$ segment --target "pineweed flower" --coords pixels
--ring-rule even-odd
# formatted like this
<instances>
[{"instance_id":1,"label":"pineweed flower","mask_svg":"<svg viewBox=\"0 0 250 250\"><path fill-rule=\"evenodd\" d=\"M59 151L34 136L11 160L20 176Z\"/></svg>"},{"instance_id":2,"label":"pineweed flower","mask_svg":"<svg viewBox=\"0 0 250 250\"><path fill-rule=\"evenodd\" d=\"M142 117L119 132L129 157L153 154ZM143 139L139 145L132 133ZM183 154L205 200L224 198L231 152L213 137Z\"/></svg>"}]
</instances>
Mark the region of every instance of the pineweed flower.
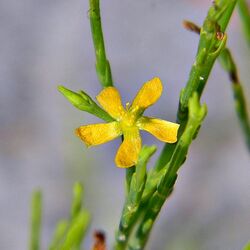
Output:
<instances>
[{"instance_id":1,"label":"pineweed flower","mask_svg":"<svg viewBox=\"0 0 250 250\"><path fill-rule=\"evenodd\" d=\"M115 121L108 123L85 125L76 129L76 135L80 137L87 146L92 146L104 143L123 135L124 140L118 150L115 158L115 162L118 167L127 168L132 166L137 163L139 153L141 149L141 138L138 130L144 130L150 133L163 142L174 143L177 141L177 134L179 126L178 124L159 119L143 116L142 115L146 108L152 105L160 98L163 88L162 84L159 78L154 78L144 84L137 94L131 105L128 102L125 109L122 105L120 94L116 88L110 87L103 89L97 97L98 101L103 108Z\"/></svg>"}]
</instances>

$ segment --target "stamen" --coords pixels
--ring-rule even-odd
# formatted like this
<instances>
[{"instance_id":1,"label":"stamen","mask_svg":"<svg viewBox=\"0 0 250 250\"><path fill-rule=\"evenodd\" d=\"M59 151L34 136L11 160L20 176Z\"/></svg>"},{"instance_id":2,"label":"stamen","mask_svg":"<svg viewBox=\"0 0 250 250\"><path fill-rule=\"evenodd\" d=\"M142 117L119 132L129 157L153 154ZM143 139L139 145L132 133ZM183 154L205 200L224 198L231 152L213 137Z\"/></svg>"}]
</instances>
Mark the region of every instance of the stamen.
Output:
<instances>
[{"instance_id":1,"label":"stamen","mask_svg":"<svg viewBox=\"0 0 250 250\"><path fill-rule=\"evenodd\" d=\"M130 104L128 101L126 104L126 108L128 111Z\"/></svg>"}]
</instances>

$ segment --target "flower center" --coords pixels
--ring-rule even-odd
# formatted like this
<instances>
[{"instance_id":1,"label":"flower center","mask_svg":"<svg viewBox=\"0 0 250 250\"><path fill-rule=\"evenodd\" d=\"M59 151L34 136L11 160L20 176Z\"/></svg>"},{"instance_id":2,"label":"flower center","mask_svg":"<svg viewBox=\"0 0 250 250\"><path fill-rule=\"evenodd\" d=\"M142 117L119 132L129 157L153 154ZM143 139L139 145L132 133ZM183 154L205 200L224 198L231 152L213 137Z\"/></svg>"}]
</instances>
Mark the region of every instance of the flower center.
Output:
<instances>
[{"instance_id":1,"label":"flower center","mask_svg":"<svg viewBox=\"0 0 250 250\"><path fill-rule=\"evenodd\" d=\"M138 117L134 116L136 115L128 111L126 111L122 119L121 118L121 123L122 129L124 129L135 126L137 118Z\"/></svg>"},{"instance_id":2,"label":"flower center","mask_svg":"<svg viewBox=\"0 0 250 250\"><path fill-rule=\"evenodd\" d=\"M131 107L129 102L127 102L126 105L125 113L123 115L120 121L121 126L123 131L124 131L136 126L136 122L140 116L138 113L139 108L137 106L135 107Z\"/></svg>"}]
</instances>

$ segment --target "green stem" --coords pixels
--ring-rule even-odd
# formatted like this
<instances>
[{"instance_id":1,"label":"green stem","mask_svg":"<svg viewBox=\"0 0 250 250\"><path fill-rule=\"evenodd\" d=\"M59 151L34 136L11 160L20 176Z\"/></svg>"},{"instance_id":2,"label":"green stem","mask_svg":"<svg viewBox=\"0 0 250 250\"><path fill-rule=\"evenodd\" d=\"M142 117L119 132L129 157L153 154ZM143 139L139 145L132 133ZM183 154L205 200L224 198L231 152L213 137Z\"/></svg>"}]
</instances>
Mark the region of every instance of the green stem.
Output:
<instances>
[{"instance_id":1,"label":"green stem","mask_svg":"<svg viewBox=\"0 0 250 250\"><path fill-rule=\"evenodd\" d=\"M242 250L250 250L250 240L244 247Z\"/></svg>"},{"instance_id":2,"label":"green stem","mask_svg":"<svg viewBox=\"0 0 250 250\"><path fill-rule=\"evenodd\" d=\"M142 196L144 189L147 177L146 172L146 167L150 157L154 154L156 150L155 146L144 146L140 152L138 162L132 175L130 183L130 187L123 209L118 229L116 235L116 240L114 248L116 250L122 250L126 249L129 237L137 219L140 214L138 213Z\"/></svg>"},{"instance_id":3,"label":"green stem","mask_svg":"<svg viewBox=\"0 0 250 250\"><path fill-rule=\"evenodd\" d=\"M191 69L188 81L185 88L181 92L178 111L177 114L177 119L180 124L179 133L179 138L183 132L186 125L188 113L187 110L188 101L194 92L197 92L199 97L201 97L204 88L206 84L211 71L215 61L225 46L227 37L224 33L236 4L237 0L218 0L213 2L213 6L209 9L208 14L205 20L201 29L200 38L198 49L194 64ZM155 168L160 171L166 164L169 160L174 150L175 150L176 144L171 144L173 145L166 144L162 151L160 156L157 162Z\"/></svg>"},{"instance_id":4,"label":"green stem","mask_svg":"<svg viewBox=\"0 0 250 250\"><path fill-rule=\"evenodd\" d=\"M184 162L186 158L188 151L193 139L196 137L201 124L205 117L207 112L206 105L200 106L198 96L199 95L195 93L189 102L189 115L186 128L181 136L178 141L175 149L169 162L166 167L167 171L161 178L157 188L152 197L149 201L144 215L140 224L134 236L130 241L129 248L131 250L136 250L143 249L148 239L153 226L156 219L165 201L169 196L172 192L175 182L177 178L177 173L180 167Z\"/></svg>"},{"instance_id":5,"label":"green stem","mask_svg":"<svg viewBox=\"0 0 250 250\"><path fill-rule=\"evenodd\" d=\"M82 242L84 238L90 223L90 214L87 210L83 208L83 203L82 199L83 193L83 189L82 185L78 182L74 183L73 195L73 199L71 207L70 220L60 220L56 227L49 249L52 250L70 250L68 249L76 250L80 250Z\"/></svg>"},{"instance_id":6,"label":"green stem","mask_svg":"<svg viewBox=\"0 0 250 250\"><path fill-rule=\"evenodd\" d=\"M238 8L240 16L242 21L242 25L245 36L249 46L250 46L250 10L249 5L248 5L246 0L238 0Z\"/></svg>"},{"instance_id":7,"label":"green stem","mask_svg":"<svg viewBox=\"0 0 250 250\"><path fill-rule=\"evenodd\" d=\"M99 0L89 0L90 9L89 12L90 23L91 25L92 37L94 45L96 58L96 69L97 75L101 85L104 87L112 86L113 84L111 70L109 62L106 56L104 41L102 29L101 19L100 12Z\"/></svg>"},{"instance_id":8,"label":"green stem","mask_svg":"<svg viewBox=\"0 0 250 250\"><path fill-rule=\"evenodd\" d=\"M188 143L183 145L183 137L184 141L191 136L187 131L192 130L193 134L191 132L192 138L196 134L200 126L195 127L187 121L190 117L188 105L189 105L191 96L196 92L197 100L199 100L201 96L215 61L225 46L227 37L224 33L236 4L237 0L216 0L210 9L201 29L200 39L197 53L195 61L191 69L188 81L185 88L181 91L178 111L177 114L177 119L180 124L178 136L178 142L174 144L166 144L157 162L155 167L147 179L145 191L147 191L146 196L143 193L142 203L148 206L147 207L145 215L139 224L138 230L131 237L133 238L129 242L130 249L143 249L151 231L152 227L159 212L166 199L170 194L173 188L177 175L177 171L185 160L189 144ZM163 178L156 173L164 170L166 171ZM160 186L156 186L160 180Z\"/></svg>"},{"instance_id":9,"label":"green stem","mask_svg":"<svg viewBox=\"0 0 250 250\"><path fill-rule=\"evenodd\" d=\"M231 84L234 95L236 112L238 116L246 142L248 148L250 151L250 123L247 110L246 99L244 95L244 92L238 76L238 71L235 62L229 49L225 48L220 54L219 58L218 58L221 65L228 74L232 84ZM200 27L193 23L185 20L184 25L186 28L199 34L200 30Z\"/></svg>"},{"instance_id":10,"label":"green stem","mask_svg":"<svg viewBox=\"0 0 250 250\"><path fill-rule=\"evenodd\" d=\"M245 96L244 97L244 92L239 78L238 75L237 68L232 56L229 50L227 48L222 51L222 52L219 58L221 60L219 60L223 68L228 72L231 82L232 90L234 95L235 107L236 112L239 119L246 143L248 147L248 148L250 152L250 121L248 115Z\"/></svg>"},{"instance_id":11,"label":"green stem","mask_svg":"<svg viewBox=\"0 0 250 250\"><path fill-rule=\"evenodd\" d=\"M126 194L128 194L130 190L130 188L132 177L135 171L135 166L133 166L127 169L126 170Z\"/></svg>"},{"instance_id":12,"label":"green stem","mask_svg":"<svg viewBox=\"0 0 250 250\"><path fill-rule=\"evenodd\" d=\"M40 191L35 191L32 196L31 210L31 218L30 241L30 245L29 249L32 250L39 250L40 248L40 234L41 228L42 210L42 195Z\"/></svg>"}]
</instances>

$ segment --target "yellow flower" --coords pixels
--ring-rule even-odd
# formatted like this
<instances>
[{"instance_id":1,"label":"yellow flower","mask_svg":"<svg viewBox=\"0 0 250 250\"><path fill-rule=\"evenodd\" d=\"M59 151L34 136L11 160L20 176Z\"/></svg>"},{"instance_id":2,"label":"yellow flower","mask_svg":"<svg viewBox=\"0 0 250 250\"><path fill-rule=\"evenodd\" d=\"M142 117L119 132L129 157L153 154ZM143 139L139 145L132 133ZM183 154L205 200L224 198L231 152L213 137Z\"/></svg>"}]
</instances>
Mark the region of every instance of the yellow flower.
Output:
<instances>
[{"instance_id":1,"label":"yellow flower","mask_svg":"<svg viewBox=\"0 0 250 250\"><path fill-rule=\"evenodd\" d=\"M113 117L115 121L109 123L88 125L82 126L76 129L76 134L84 141L87 146L92 146L104 143L123 135L124 140L119 148L115 158L115 162L118 167L127 168L132 166L137 163L139 153L141 149L141 138L138 130L144 130L150 133L163 142L174 143L177 141L177 133L179 126L179 124L174 123L159 119L142 116L145 109L154 104L161 96L163 88L162 84L159 78L153 78L153 79L145 83L139 91L132 103L132 105L126 104L126 110L122 105L121 98L119 93L115 87L108 87L103 89L97 97L98 102L109 115Z\"/></svg>"}]
</instances>

